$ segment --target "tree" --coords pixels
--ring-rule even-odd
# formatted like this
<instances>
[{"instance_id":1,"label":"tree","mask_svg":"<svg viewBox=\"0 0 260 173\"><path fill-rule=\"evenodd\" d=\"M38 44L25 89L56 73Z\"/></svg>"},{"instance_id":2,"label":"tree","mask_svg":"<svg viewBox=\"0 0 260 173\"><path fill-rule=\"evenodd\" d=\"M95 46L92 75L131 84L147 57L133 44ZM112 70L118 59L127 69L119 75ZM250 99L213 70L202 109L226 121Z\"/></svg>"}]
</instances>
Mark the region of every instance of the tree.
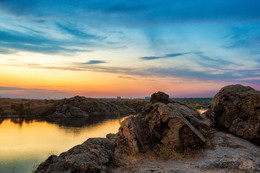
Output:
<instances>
[{"instance_id":1,"label":"tree","mask_svg":"<svg viewBox=\"0 0 260 173\"><path fill-rule=\"evenodd\" d=\"M24 107L23 103L21 103L18 108L18 114L20 115L24 115L25 113Z\"/></svg>"}]
</instances>

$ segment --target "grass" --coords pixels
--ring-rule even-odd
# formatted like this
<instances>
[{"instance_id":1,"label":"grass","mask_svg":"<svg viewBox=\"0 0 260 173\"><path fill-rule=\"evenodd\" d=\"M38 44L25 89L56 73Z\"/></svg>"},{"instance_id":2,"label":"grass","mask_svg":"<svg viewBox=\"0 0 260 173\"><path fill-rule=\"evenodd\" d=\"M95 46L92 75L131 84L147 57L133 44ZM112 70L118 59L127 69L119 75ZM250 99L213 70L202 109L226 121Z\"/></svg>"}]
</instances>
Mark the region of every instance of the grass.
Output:
<instances>
[{"instance_id":1,"label":"grass","mask_svg":"<svg viewBox=\"0 0 260 173\"><path fill-rule=\"evenodd\" d=\"M58 155L58 152L57 152L53 150L52 150L48 152L48 157L52 155Z\"/></svg>"},{"instance_id":2,"label":"grass","mask_svg":"<svg viewBox=\"0 0 260 173\"><path fill-rule=\"evenodd\" d=\"M177 152L173 149L171 149L165 146L161 146L160 148L159 146L159 151L157 153L158 157L159 157L165 160L170 160L168 159L174 160L178 160L183 158L185 156Z\"/></svg>"},{"instance_id":3,"label":"grass","mask_svg":"<svg viewBox=\"0 0 260 173\"><path fill-rule=\"evenodd\" d=\"M40 164L38 160L36 160L33 165L31 173L32 171L32 173L35 172Z\"/></svg>"},{"instance_id":4,"label":"grass","mask_svg":"<svg viewBox=\"0 0 260 173\"><path fill-rule=\"evenodd\" d=\"M213 99L214 98L175 98L173 99L181 102L193 108L198 109L207 109L208 107L211 103Z\"/></svg>"},{"instance_id":5,"label":"grass","mask_svg":"<svg viewBox=\"0 0 260 173\"><path fill-rule=\"evenodd\" d=\"M150 100L120 100L120 102L121 102L125 105L135 110L137 112L135 113L140 113L145 106L149 101Z\"/></svg>"},{"instance_id":6,"label":"grass","mask_svg":"<svg viewBox=\"0 0 260 173\"><path fill-rule=\"evenodd\" d=\"M117 111L119 123L121 126L122 121L121 123L121 118L119 110L119 106L117 104L116 108L117 106Z\"/></svg>"},{"instance_id":7,"label":"grass","mask_svg":"<svg viewBox=\"0 0 260 173\"><path fill-rule=\"evenodd\" d=\"M21 99L14 99L4 98L0 98L0 117L21 117L28 116L33 115L31 116L36 116L57 104L58 101L50 100L48 102L45 100L41 100Z\"/></svg>"}]
</instances>

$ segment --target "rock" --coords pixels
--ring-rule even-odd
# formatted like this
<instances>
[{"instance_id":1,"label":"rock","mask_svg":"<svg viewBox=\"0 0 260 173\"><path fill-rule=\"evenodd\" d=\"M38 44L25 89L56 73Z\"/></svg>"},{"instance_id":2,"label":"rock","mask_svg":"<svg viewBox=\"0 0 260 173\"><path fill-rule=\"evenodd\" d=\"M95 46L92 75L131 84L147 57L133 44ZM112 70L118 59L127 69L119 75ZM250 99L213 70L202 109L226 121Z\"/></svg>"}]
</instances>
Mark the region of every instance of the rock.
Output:
<instances>
[{"instance_id":1,"label":"rock","mask_svg":"<svg viewBox=\"0 0 260 173\"><path fill-rule=\"evenodd\" d=\"M178 152L183 152L189 149L193 150L197 150L203 147L203 145L206 140L202 132L207 131L208 129L207 125L203 123L200 119L202 119L197 111L177 102L169 100L166 102L167 95L163 93L159 92L157 93L153 94L151 98L158 98L156 99L151 99L151 103L146 107L141 115L134 117L135 116L130 117L123 121L121 126L119 130L117 141L117 147L126 153L145 153L149 151L157 152L162 147L168 150L174 150ZM159 93L160 97L157 97Z\"/></svg>"},{"instance_id":2,"label":"rock","mask_svg":"<svg viewBox=\"0 0 260 173\"><path fill-rule=\"evenodd\" d=\"M66 152L62 153L58 156L52 155L45 161L39 165L37 169L34 173L44 173L67 172L108 172L108 166L113 164L113 155L115 147L115 140L110 138L116 138L111 135L110 134L108 138L91 138L82 144L76 146L72 148Z\"/></svg>"},{"instance_id":3,"label":"rock","mask_svg":"<svg viewBox=\"0 0 260 173\"><path fill-rule=\"evenodd\" d=\"M222 170L228 170L231 172L260 172L260 148L243 139L236 137L231 134L220 132L216 132L212 139L212 143L215 149L213 150L206 150L200 157L197 161L197 163L193 163L194 167L209 171Z\"/></svg>"},{"instance_id":4,"label":"rock","mask_svg":"<svg viewBox=\"0 0 260 173\"><path fill-rule=\"evenodd\" d=\"M154 93L152 94L150 100L151 103L161 102L167 104L169 101L169 95L166 94L160 91L156 93Z\"/></svg>"},{"instance_id":5,"label":"rock","mask_svg":"<svg viewBox=\"0 0 260 173\"><path fill-rule=\"evenodd\" d=\"M213 147L212 149L205 149L200 155L191 157L186 157L175 160L164 160L157 157L155 158L147 154L142 157L128 157L124 158L125 160L120 159L124 164L120 167L113 168L110 172L114 173L118 173L125 172L123 173L154 172L161 172L170 173L174 172L179 173L196 173L200 172L215 173L224 173L228 172L233 173L251 173L260 172L260 148L257 146L245 140L228 133L216 132L211 140Z\"/></svg>"},{"instance_id":6,"label":"rock","mask_svg":"<svg viewBox=\"0 0 260 173\"><path fill-rule=\"evenodd\" d=\"M229 132L253 142L259 145L260 143L260 92L255 90L249 86L235 85L231 85L222 88L214 97L211 107L207 113L213 121L215 126L220 129L229 131Z\"/></svg>"},{"instance_id":7,"label":"rock","mask_svg":"<svg viewBox=\"0 0 260 173\"><path fill-rule=\"evenodd\" d=\"M258 92L247 87L236 86L225 88L215 96L210 110L201 117L197 111L179 102L169 99L154 99L144 108L143 112L135 116L131 116L123 121L119 130L118 134L108 134L106 138L92 138L80 145L74 147L58 156L52 155L44 162L40 164L35 173L70 172L157 172L181 172L185 173L196 172L224 173L225 172L247 172L249 173L260 172L260 148L244 139L235 136L229 133L221 132L217 132L209 127L209 123L205 119L211 118L213 124L220 128L226 127L225 125L230 124L229 130L233 127L238 124L241 129L236 129L236 133L246 134L245 131L250 129L253 123L257 123L257 119L249 123L248 119L252 117L258 116L259 107ZM226 118L228 120L234 120L231 123L219 120L222 116L229 116L229 113L237 113ZM173 155L175 160L168 159L166 162L160 154L167 156ZM249 117L244 120L240 113ZM191 155L187 155L187 151L191 151ZM160 93L163 97L167 94ZM75 107L76 104L68 104ZM77 107L82 110L85 107ZM228 102L233 99L237 101ZM239 108L240 112L235 110Z\"/></svg>"},{"instance_id":8,"label":"rock","mask_svg":"<svg viewBox=\"0 0 260 173\"><path fill-rule=\"evenodd\" d=\"M88 118L89 116L88 114L79 108L77 107L72 106L68 104L62 104L62 105L57 107L56 112L52 115L48 117L64 118Z\"/></svg>"},{"instance_id":9,"label":"rock","mask_svg":"<svg viewBox=\"0 0 260 173\"><path fill-rule=\"evenodd\" d=\"M106 100L106 101L98 99L81 97L80 96L76 96L71 98L61 100L57 107L56 106L56 111L54 114L47 116L50 118L75 118L73 117L82 118L86 118L96 116L107 116L116 115L119 113L123 116L129 115L134 113L136 112L132 109L117 101L112 101Z\"/></svg>"}]
</instances>

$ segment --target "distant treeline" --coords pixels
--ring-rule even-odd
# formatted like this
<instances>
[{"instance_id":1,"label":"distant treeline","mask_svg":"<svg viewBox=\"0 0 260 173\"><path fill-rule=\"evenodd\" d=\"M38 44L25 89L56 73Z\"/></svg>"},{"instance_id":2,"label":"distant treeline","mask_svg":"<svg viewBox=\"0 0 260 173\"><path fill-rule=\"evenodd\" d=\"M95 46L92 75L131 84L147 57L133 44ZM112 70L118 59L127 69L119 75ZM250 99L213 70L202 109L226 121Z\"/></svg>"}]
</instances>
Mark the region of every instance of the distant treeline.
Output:
<instances>
[{"instance_id":1,"label":"distant treeline","mask_svg":"<svg viewBox=\"0 0 260 173\"><path fill-rule=\"evenodd\" d=\"M203 101L210 102L214 99L211 97L207 97L209 98L173 98L174 100L181 101L185 101L198 102Z\"/></svg>"},{"instance_id":2,"label":"distant treeline","mask_svg":"<svg viewBox=\"0 0 260 173\"><path fill-rule=\"evenodd\" d=\"M211 103L213 99L214 98L208 97L210 98L173 98L173 99L184 103L185 104L186 104L196 109L208 109L208 108Z\"/></svg>"},{"instance_id":3,"label":"distant treeline","mask_svg":"<svg viewBox=\"0 0 260 173\"><path fill-rule=\"evenodd\" d=\"M42 100L22 99L10 99L0 98L0 117L43 117L52 114L56 109L56 105L58 102L59 101L53 100Z\"/></svg>"},{"instance_id":4,"label":"distant treeline","mask_svg":"<svg viewBox=\"0 0 260 173\"><path fill-rule=\"evenodd\" d=\"M30 116L37 117L44 117L49 115L55 112L56 111L56 107L59 102L59 100L38 100L16 99L8 99L0 98L0 117L11 117L17 115L20 117L26 117ZM207 109L208 107L211 103L213 99L213 98L208 97L210 98L173 98L173 100L176 100L188 105L194 108L199 109L204 108L202 109ZM138 113L142 111L146 104L150 102L148 98L146 99L125 99L117 100L120 102L129 107L133 109Z\"/></svg>"}]
</instances>

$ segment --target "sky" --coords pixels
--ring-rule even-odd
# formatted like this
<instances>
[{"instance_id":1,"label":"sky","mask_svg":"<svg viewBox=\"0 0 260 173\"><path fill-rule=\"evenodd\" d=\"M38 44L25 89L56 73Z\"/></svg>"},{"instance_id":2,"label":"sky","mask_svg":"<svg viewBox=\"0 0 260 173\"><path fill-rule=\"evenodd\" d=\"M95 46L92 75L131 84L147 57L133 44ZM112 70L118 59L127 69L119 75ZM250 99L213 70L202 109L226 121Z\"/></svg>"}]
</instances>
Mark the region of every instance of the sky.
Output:
<instances>
[{"instance_id":1,"label":"sky","mask_svg":"<svg viewBox=\"0 0 260 173\"><path fill-rule=\"evenodd\" d=\"M142 0L79 0L75 1L67 0L0 0L0 97L21 98L50 98L55 99L80 95L88 97L114 97L118 96L130 98L142 98L158 91L164 91L172 97L212 97L224 86L232 84L248 85L260 91L260 0L254 0L170 0Z\"/></svg>"}]
</instances>

